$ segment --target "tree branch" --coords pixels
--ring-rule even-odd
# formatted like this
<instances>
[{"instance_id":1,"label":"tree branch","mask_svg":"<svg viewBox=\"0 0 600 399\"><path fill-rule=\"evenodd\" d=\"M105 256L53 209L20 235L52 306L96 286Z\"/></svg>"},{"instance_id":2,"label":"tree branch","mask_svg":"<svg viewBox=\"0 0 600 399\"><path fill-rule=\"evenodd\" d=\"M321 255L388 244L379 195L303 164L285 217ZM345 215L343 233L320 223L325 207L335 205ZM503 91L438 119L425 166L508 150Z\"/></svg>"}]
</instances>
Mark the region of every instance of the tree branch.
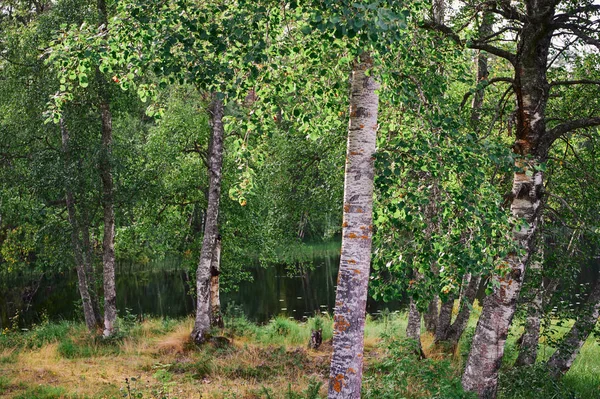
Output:
<instances>
[{"instance_id":1,"label":"tree branch","mask_svg":"<svg viewBox=\"0 0 600 399\"><path fill-rule=\"evenodd\" d=\"M574 130L596 126L600 126L600 117L593 117L591 118L584 118L563 123L556 126L552 129L547 132L543 139L543 144L548 146L548 149L554 141L563 135Z\"/></svg>"},{"instance_id":2,"label":"tree branch","mask_svg":"<svg viewBox=\"0 0 600 399\"><path fill-rule=\"evenodd\" d=\"M569 24L559 23L554 25L555 29L561 28L559 29L564 29L583 40L586 44L596 46L600 51L600 40L597 39L589 35L580 29L580 26L574 24Z\"/></svg>"},{"instance_id":3,"label":"tree branch","mask_svg":"<svg viewBox=\"0 0 600 399\"><path fill-rule=\"evenodd\" d=\"M480 90L482 90L495 83L500 82L504 82L512 84L515 83L513 79L509 77L497 77L489 80L487 82ZM461 111L464 107L469 97L474 94L474 93L470 91L466 93L465 94L461 103L460 107Z\"/></svg>"},{"instance_id":4,"label":"tree branch","mask_svg":"<svg viewBox=\"0 0 600 399\"><path fill-rule=\"evenodd\" d=\"M551 82L550 85L551 87L563 85L563 86L570 85L590 84L593 85L600 85L600 80L599 80L580 79L582 80L573 80L561 81Z\"/></svg>"},{"instance_id":5,"label":"tree branch","mask_svg":"<svg viewBox=\"0 0 600 399\"><path fill-rule=\"evenodd\" d=\"M471 42L466 44L468 48L469 48L482 50L502 58L506 59L514 65L516 64L516 55L510 52L491 45L486 43L476 42Z\"/></svg>"}]
</instances>

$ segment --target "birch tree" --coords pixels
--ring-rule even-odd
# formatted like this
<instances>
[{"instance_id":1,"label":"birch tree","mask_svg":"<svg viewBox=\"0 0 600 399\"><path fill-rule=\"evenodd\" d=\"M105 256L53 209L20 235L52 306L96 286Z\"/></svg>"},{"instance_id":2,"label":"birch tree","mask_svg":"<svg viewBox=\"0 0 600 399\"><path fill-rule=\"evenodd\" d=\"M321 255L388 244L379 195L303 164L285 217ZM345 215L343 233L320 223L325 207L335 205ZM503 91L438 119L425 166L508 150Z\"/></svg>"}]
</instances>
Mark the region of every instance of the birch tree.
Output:
<instances>
[{"instance_id":1,"label":"birch tree","mask_svg":"<svg viewBox=\"0 0 600 399\"><path fill-rule=\"evenodd\" d=\"M350 118L348 132L347 157L345 173L343 226L340 266L336 296L336 305L334 319L334 328L333 351L330 373L329 398L360 398L363 365L364 327L366 312L367 288L371 256L374 160L378 125L377 118L379 100L376 92L380 86L373 76L368 76L366 72L372 69L373 62L369 54L364 53L352 71L352 78L350 104Z\"/></svg>"},{"instance_id":2,"label":"birch tree","mask_svg":"<svg viewBox=\"0 0 600 399\"><path fill-rule=\"evenodd\" d=\"M598 44L594 37L595 27L591 15L598 12L599 6L585 2L572 3L547 0L541 1L527 1L515 5L502 2L490 4L489 11L502 17L511 30L518 32L516 46L517 51L492 43L490 38L469 42L468 46L490 53L507 61L514 71L514 77L510 79L502 78L512 85L517 105L514 150L515 156L515 170L510 198L511 212L515 222L512 240L518 249L507 256L501 271L493 276L494 291L485 300L463 376L463 387L467 390L476 392L481 398L492 398L496 396L497 379L506 339L522 284L526 266L531 255L532 245L540 218L542 208L544 165L547 159L549 149L556 139L575 130L600 124L600 117L591 117L563 122L547 129L546 110L551 86L546 73L553 60L550 56L555 34L567 36L572 40L594 45ZM444 26L436 26L438 30L445 31L456 39L461 40Z\"/></svg>"}]
</instances>

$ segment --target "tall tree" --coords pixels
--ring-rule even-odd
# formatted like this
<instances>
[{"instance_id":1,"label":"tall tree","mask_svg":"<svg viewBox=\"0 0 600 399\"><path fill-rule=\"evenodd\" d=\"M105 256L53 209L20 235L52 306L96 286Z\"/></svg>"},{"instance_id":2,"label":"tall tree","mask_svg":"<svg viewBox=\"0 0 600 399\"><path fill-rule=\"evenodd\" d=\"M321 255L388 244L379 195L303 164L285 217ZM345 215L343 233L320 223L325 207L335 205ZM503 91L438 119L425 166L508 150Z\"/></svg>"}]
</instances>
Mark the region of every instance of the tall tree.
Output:
<instances>
[{"instance_id":1,"label":"tall tree","mask_svg":"<svg viewBox=\"0 0 600 399\"><path fill-rule=\"evenodd\" d=\"M84 252L80 238L80 227L77 218L71 182L73 173L73 169L71 164L70 147L70 139L68 130L63 117L60 121L61 138L65 169L66 180L65 187L65 201L67 209L68 219L71 226L71 241L73 249L78 280L78 286L82 302L84 314L84 319L88 330L94 331L98 325L96 323L96 318L89 287L89 278L84 257Z\"/></svg>"},{"instance_id":2,"label":"tall tree","mask_svg":"<svg viewBox=\"0 0 600 399\"><path fill-rule=\"evenodd\" d=\"M208 202L202 247L197 271L196 282L196 315L193 329L191 336L194 341L199 344L204 342L207 338L207 334L211 326L211 311L210 307L211 291L211 266L215 257L215 249L217 245L220 253L220 243L217 243L218 237L218 222L222 175L224 130L223 123L224 109L220 94L216 93L213 97L213 101L210 109L212 129L209 150L208 171L209 177Z\"/></svg>"},{"instance_id":3,"label":"tall tree","mask_svg":"<svg viewBox=\"0 0 600 399\"><path fill-rule=\"evenodd\" d=\"M103 274L104 296L104 336L108 337L114 334L117 315L116 302L115 261L115 223L114 200L114 187L111 163L112 159L113 136L112 117L110 106L110 94L105 79L97 65L95 72L98 94L98 107L100 112L102 145L100 153L99 168L102 185L102 198L104 229L103 244ZM97 0L98 26L106 34L108 30L108 14L105 0Z\"/></svg>"},{"instance_id":4,"label":"tall tree","mask_svg":"<svg viewBox=\"0 0 600 399\"><path fill-rule=\"evenodd\" d=\"M368 53L363 53L353 69L350 97L350 119L348 131L347 153L345 173L343 225L341 255L335 304L333 350L330 373L329 398L360 398L363 365L364 328L371 255L374 170L374 159L378 126L377 121L379 99L376 92L380 86L373 76L366 73L373 68L373 61Z\"/></svg>"},{"instance_id":5,"label":"tall tree","mask_svg":"<svg viewBox=\"0 0 600 399\"><path fill-rule=\"evenodd\" d=\"M520 291L527 263L532 254L533 242L541 215L543 191L543 166L547 159L549 148L557 138L574 130L600 124L600 117L594 117L565 122L547 130L546 111L550 89L547 74L551 61L549 55L555 33L568 34L588 44L600 44L593 40L594 29L588 15L600 10L600 6L582 2L573 8L570 3L551 0L526 0L522 7L502 2L490 4L489 10L504 18L511 29L518 32L515 52L491 43L494 36L468 43L472 48L484 50L508 61L514 70L514 78L511 80L517 104L514 151L515 155L515 170L510 196L511 212L516 224L513 235L514 244L519 249L506 256L503 271L493 277L494 292L484 300L482 315L479 320L463 376L463 387L467 390L476 392L480 398L495 398L498 376L509 327L511 323Z\"/></svg>"}]
</instances>

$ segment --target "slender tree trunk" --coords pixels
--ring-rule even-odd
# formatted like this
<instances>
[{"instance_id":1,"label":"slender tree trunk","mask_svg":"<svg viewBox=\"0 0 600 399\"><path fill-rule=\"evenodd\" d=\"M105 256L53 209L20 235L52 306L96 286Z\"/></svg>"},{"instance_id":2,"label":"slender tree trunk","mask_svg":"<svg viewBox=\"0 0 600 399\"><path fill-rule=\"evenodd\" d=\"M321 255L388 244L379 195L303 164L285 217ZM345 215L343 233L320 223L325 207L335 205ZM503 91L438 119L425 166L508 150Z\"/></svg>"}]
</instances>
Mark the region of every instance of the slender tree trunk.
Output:
<instances>
[{"instance_id":1,"label":"slender tree trunk","mask_svg":"<svg viewBox=\"0 0 600 399\"><path fill-rule=\"evenodd\" d=\"M100 308L98 296L96 288L96 277L93 264L93 249L91 244L89 223L90 223L88 211L83 204L82 208L81 227L83 250L83 257L88 284L91 301L97 326L102 327L103 325L103 317Z\"/></svg>"},{"instance_id":2,"label":"slender tree trunk","mask_svg":"<svg viewBox=\"0 0 600 399\"><path fill-rule=\"evenodd\" d=\"M519 355L515 363L516 366L522 366L531 365L535 363L537 356L538 347L541 323L541 318L543 317L544 299L551 297L556 287L555 281L549 281L544 284L543 279L541 274L542 270L542 261L534 261L529 267L532 273L529 276L534 279L536 283L541 283L538 287L534 289L534 296L528 307L524 332L519 341L521 342Z\"/></svg>"},{"instance_id":3,"label":"slender tree trunk","mask_svg":"<svg viewBox=\"0 0 600 399\"><path fill-rule=\"evenodd\" d=\"M360 399L363 367L364 327L371 255L374 170L374 156L376 148L378 105L379 100L376 91L380 86L372 76L368 76L365 72L373 67L372 59L364 53L353 69L351 82L350 115L348 134L345 176L342 244L334 320L333 354L331 361L329 392L329 398Z\"/></svg>"},{"instance_id":4,"label":"slender tree trunk","mask_svg":"<svg viewBox=\"0 0 600 399\"><path fill-rule=\"evenodd\" d=\"M427 312L423 315L425 330L430 333L435 335L436 331L437 323L439 315L438 303L439 301L439 296L436 294L430 302L428 306Z\"/></svg>"},{"instance_id":5,"label":"slender tree trunk","mask_svg":"<svg viewBox=\"0 0 600 399\"><path fill-rule=\"evenodd\" d=\"M454 296L452 295L448 297L446 302L443 302L440 308L440 312L438 318L435 335L435 342L438 343L443 341L447 341L450 328L451 325L452 313L454 302Z\"/></svg>"},{"instance_id":6,"label":"slender tree trunk","mask_svg":"<svg viewBox=\"0 0 600 399\"><path fill-rule=\"evenodd\" d=\"M210 328L210 298L211 266L218 234L218 219L220 203L223 155L223 143L224 137L223 118L224 112L222 100L215 93L211 107L211 142L209 148L209 165L208 169L209 179L208 204L206 214L203 242L196 277L197 298L196 303L196 314L194 326L191 336L192 340L198 344L203 343L207 338L207 333Z\"/></svg>"},{"instance_id":7,"label":"slender tree trunk","mask_svg":"<svg viewBox=\"0 0 600 399\"><path fill-rule=\"evenodd\" d=\"M410 300L408 316L408 322L406 332L406 337L412 340L416 343L416 349L418 353L421 358L426 358L422 349L421 338L421 315L415 303L412 298Z\"/></svg>"},{"instance_id":8,"label":"slender tree trunk","mask_svg":"<svg viewBox=\"0 0 600 399\"><path fill-rule=\"evenodd\" d=\"M444 24L445 12L446 7L445 4L445 0L433 0L432 7L433 15L433 19L435 23L440 25Z\"/></svg>"},{"instance_id":9,"label":"slender tree trunk","mask_svg":"<svg viewBox=\"0 0 600 399\"><path fill-rule=\"evenodd\" d=\"M539 221L542 200L543 184L543 172L536 169L536 165L545 161L547 150L539 143L546 133L545 118L545 109L548 98L549 86L546 75L546 70L549 48L552 36L551 22L554 10L550 0L539 0L544 4L538 6L545 11L541 15L536 7L528 7L527 12L532 13L524 24L518 46L517 56L514 61L515 71L514 85L518 105L517 114L516 141L512 149L517 154L511 194L511 212L518 224L513 230L513 240L519 250L508 255L505 260L503 272L493 275L495 291L484 300L482 313L479 320L462 380L464 390L476 392L480 398L496 398L498 375L504 352L504 346L522 285L526 265L533 249L532 245Z\"/></svg>"},{"instance_id":10,"label":"slender tree trunk","mask_svg":"<svg viewBox=\"0 0 600 399\"><path fill-rule=\"evenodd\" d=\"M66 193L65 198L68 215L68 219L71 226L71 241L74 253L79 290L82 301L85 322L89 331L95 331L96 324L86 276L85 268L79 234L79 229L71 185L69 181L72 178L70 170L70 140L68 131L62 118L61 117L60 124L63 151L66 179L65 187Z\"/></svg>"},{"instance_id":11,"label":"slender tree trunk","mask_svg":"<svg viewBox=\"0 0 600 399\"><path fill-rule=\"evenodd\" d=\"M224 323L221 313L220 298L220 286L219 282L221 253L221 240L220 236L217 236L211 264L210 298L211 318L211 326L215 327L224 328Z\"/></svg>"},{"instance_id":12,"label":"slender tree trunk","mask_svg":"<svg viewBox=\"0 0 600 399\"><path fill-rule=\"evenodd\" d=\"M481 278L480 276L473 276L469 273L465 278L463 285L463 291L461 295L459 309L456 319L450 326L446 339L454 345L457 345L466 327L467 327L471 312L471 306L474 301L480 284Z\"/></svg>"},{"instance_id":13,"label":"slender tree trunk","mask_svg":"<svg viewBox=\"0 0 600 399\"><path fill-rule=\"evenodd\" d=\"M598 280L591 292L585 304L586 308L582 310L574 325L569 332L563 339L558 348L548 361L548 365L552 373L555 377L559 377L563 375L569 370L583 345L595 327L600 314L600 280Z\"/></svg>"},{"instance_id":14,"label":"slender tree trunk","mask_svg":"<svg viewBox=\"0 0 600 399\"><path fill-rule=\"evenodd\" d=\"M485 94L485 90L482 88L474 93L472 104L471 119L472 125L479 131L479 124L481 117L481 110L483 106ZM477 66L477 84L478 84L488 79L489 74L488 65L488 53L479 49L476 60ZM492 13L488 11L483 14L483 18L478 31L478 36L481 38L489 37L492 33L492 28L494 20L494 17Z\"/></svg>"},{"instance_id":15,"label":"slender tree trunk","mask_svg":"<svg viewBox=\"0 0 600 399\"><path fill-rule=\"evenodd\" d=\"M98 106L101 116L102 147L100 152L99 167L102 184L102 199L104 228L103 247L103 274L104 296L104 336L108 337L114 334L117 313L116 306L115 263L114 243L115 239L114 194L114 188L112 172L112 116L110 108L110 97L106 83L99 69L96 67L96 81L98 92ZM106 27L108 23L105 0L97 0L98 25Z\"/></svg>"}]
</instances>

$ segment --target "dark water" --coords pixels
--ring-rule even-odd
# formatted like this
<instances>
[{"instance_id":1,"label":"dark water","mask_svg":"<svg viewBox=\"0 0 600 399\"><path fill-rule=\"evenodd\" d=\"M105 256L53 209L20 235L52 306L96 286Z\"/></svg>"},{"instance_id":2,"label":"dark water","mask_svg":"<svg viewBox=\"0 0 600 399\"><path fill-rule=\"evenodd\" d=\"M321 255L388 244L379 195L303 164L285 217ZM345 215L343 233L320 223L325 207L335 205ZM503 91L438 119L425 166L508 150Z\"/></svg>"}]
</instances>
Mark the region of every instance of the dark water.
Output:
<instances>
[{"instance_id":1,"label":"dark water","mask_svg":"<svg viewBox=\"0 0 600 399\"><path fill-rule=\"evenodd\" d=\"M249 269L253 280L241 283L238 290L222 294L223 307L234 304L240 307L251 320L262 323L277 315L281 315L301 320L318 312L333 312L335 296L335 285L339 260L338 256L317 258L312 261L313 267L309 270L291 272L281 265L267 268L256 266ZM175 318L193 314L193 300L189 293L189 276L179 266L178 262L171 261L168 265L160 264L143 267L138 265L120 265L117 271L117 307L121 316L127 311L137 315L149 315ZM72 320L81 318L76 273L47 276L19 287L17 282L7 285L14 288L0 288L0 329L11 325L11 320L18 311L20 327L27 327L46 318L53 320ZM369 299L368 312L375 313L386 308L393 310L400 308L400 302L378 303Z\"/></svg>"}]
</instances>

